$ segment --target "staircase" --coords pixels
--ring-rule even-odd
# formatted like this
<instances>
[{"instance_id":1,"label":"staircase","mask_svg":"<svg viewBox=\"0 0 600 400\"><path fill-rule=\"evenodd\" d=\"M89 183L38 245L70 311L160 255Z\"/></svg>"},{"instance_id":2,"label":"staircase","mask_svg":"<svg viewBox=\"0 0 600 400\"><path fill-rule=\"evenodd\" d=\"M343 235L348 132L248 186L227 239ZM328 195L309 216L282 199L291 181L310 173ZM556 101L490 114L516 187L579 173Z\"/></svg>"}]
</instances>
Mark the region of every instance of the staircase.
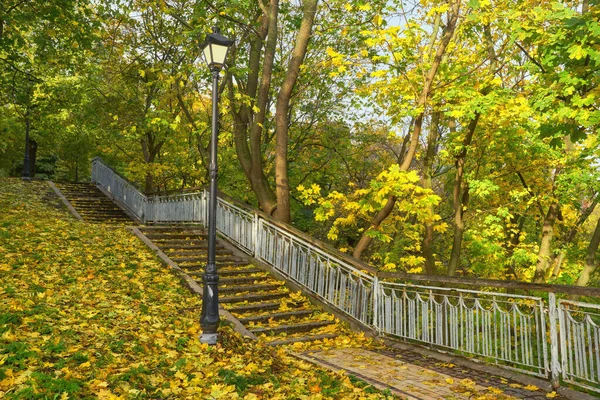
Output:
<instances>
[{"instance_id":1,"label":"staircase","mask_svg":"<svg viewBox=\"0 0 600 400\"><path fill-rule=\"evenodd\" d=\"M219 303L237 318L251 332L271 345L281 345L318 340L336 337L339 328L332 315L321 311L309 302L307 298L299 293L293 293L285 286L283 281L277 280L268 273L249 263L243 254L237 252L218 239L216 251L216 260L219 276ZM156 226L140 227L139 230L173 261L197 282L201 283L207 256L207 234L203 228L191 225L177 225L175 226Z\"/></svg>"},{"instance_id":2,"label":"staircase","mask_svg":"<svg viewBox=\"0 0 600 400\"><path fill-rule=\"evenodd\" d=\"M86 222L116 224L131 224L132 220L129 216L92 183L56 183L57 187Z\"/></svg>"}]
</instances>

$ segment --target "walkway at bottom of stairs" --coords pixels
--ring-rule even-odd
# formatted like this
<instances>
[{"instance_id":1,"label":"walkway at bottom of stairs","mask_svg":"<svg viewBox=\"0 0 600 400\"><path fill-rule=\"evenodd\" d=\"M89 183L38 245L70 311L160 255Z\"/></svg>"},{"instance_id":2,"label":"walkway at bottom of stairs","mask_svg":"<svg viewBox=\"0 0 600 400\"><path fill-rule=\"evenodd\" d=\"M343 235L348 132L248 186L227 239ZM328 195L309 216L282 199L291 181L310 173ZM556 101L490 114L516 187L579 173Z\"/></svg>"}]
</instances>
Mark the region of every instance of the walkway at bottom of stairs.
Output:
<instances>
[{"instance_id":1,"label":"walkway at bottom of stairs","mask_svg":"<svg viewBox=\"0 0 600 400\"><path fill-rule=\"evenodd\" d=\"M413 400L423 400L442 399L446 400L473 399L512 399L545 400L550 398L564 400L565 398L555 392L546 392L533 385L525 385L480 371L463 367L449 363L438 362L420 354L408 351L396 352L385 350L371 350L351 348L303 352L297 355L303 359L334 371L345 370L348 375L352 375L382 390L388 390L401 398Z\"/></svg>"}]
</instances>

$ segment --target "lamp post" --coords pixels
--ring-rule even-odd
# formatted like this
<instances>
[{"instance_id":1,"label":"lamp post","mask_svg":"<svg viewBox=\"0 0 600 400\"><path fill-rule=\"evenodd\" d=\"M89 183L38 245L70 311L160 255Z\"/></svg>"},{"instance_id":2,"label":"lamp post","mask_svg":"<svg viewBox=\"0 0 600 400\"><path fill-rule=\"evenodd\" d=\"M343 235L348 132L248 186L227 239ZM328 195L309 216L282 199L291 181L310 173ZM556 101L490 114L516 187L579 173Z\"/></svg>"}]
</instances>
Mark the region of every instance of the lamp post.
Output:
<instances>
[{"instance_id":1,"label":"lamp post","mask_svg":"<svg viewBox=\"0 0 600 400\"><path fill-rule=\"evenodd\" d=\"M212 130L210 148L210 161L209 170L210 184L208 230L208 254L203 281L204 285L203 290L202 309L200 321L202 329L201 342L214 346L217 342L217 330L220 322L218 308L218 274L216 266L216 220L217 198L217 157L218 125L218 84L219 74L225 62L229 48L233 45L233 41L221 35L219 28L214 27L212 33L208 35L202 47L202 51L206 62L212 73Z\"/></svg>"}]
</instances>

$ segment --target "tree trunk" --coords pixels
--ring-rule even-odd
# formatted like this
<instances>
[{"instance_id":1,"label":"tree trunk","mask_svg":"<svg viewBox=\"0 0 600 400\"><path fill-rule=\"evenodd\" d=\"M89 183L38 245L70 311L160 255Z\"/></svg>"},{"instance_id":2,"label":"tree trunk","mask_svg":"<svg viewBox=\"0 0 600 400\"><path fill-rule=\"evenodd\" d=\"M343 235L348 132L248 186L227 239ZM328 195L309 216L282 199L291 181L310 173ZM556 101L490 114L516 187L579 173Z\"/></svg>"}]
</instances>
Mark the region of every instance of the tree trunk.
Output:
<instances>
[{"instance_id":1,"label":"tree trunk","mask_svg":"<svg viewBox=\"0 0 600 400\"><path fill-rule=\"evenodd\" d=\"M592 202L582 213L575 224L571 228L564 242L567 248L574 240L580 228L587 220L594 210L600 200L600 195L597 193ZM552 277L558 277L563 262L566 255L566 249L562 249L555 261L552 273Z\"/></svg>"},{"instance_id":2,"label":"tree trunk","mask_svg":"<svg viewBox=\"0 0 600 400\"><path fill-rule=\"evenodd\" d=\"M396 200L396 196L389 196L386 204L378 213L373 220L369 229L372 230L376 230L380 225L389 215L393 209ZM368 247L372 241L372 237L364 233L354 249L353 256L357 258L360 258L362 254Z\"/></svg>"},{"instance_id":3,"label":"tree trunk","mask_svg":"<svg viewBox=\"0 0 600 400\"><path fill-rule=\"evenodd\" d=\"M440 117L440 112L437 111L432 114L427 143L427 149L423 160L422 181L422 186L426 189L432 189L432 176L433 162L435 155L435 151L439 134L438 130ZM422 243L422 254L425 260L425 273L430 274L435 274L435 262L433 256L433 238L434 232L433 227L433 223L427 221L424 225L424 235ZM429 205L428 210L429 215L433 215L435 211L433 205Z\"/></svg>"},{"instance_id":4,"label":"tree trunk","mask_svg":"<svg viewBox=\"0 0 600 400\"><path fill-rule=\"evenodd\" d=\"M291 218L290 201L290 193L288 175L288 138L289 120L288 116L290 105L291 96L299 74L301 65L305 57L318 5L318 0L305 0L303 16L300 29L296 38L296 41L288 67L285 79L280 89L277 100L276 107L276 137L275 160L277 208L275 215L277 219L283 222L290 222Z\"/></svg>"},{"instance_id":5,"label":"tree trunk","mask_svg":"<svg viewBox=\"0 0 600 400\"><path fill-rule=\"evenodd\" d=\"M583 269L575 285L582 286L586 286L589 281L592 274L595 270L596 266L596 256L597 252L600 242L600 218L596 225L594 233L588 247L586 254L585 264Z\"/></svg>"},{"instance_id":6,"label":"tree trunk","mask_svg":"<svg viewBox=\"0 0 600 400\"><path fill-rule=\"evenodd\" d=\"M448 276L454 276L458 267L460 260L460 255L464 230L464 216L465 208L468 204L469 192L468 184L463 187L464 175L464 171L466 160L467 151L472 141L473 136L481 114L476 113L474 119L469 123L466 135L463 141L462 150L456 158L456 169L453 193L454 207L454 218L453 223L454 227L453 244L447 270Z\"/></svg>"},{"instance_id":7,"label":"tree trunk","mask_svg":"<svg viewBox=\"0 0 600 400\"><path fill-rule=\"evenodd\" d=\"M545 282L546 274L551 254L551 246L554 230L554 226L559 213L559 205L557 201L554 201L550 206L544 220L542 232L542 236L536 269L534 276L534 283L541 283Z\"/></svg>"},{"instance_id":8,"label":"tree trunk","mask_svg":"<svg viewBox=\"0 0 600 400\"><path fill-rule=\"evenodd\" d=\"M447 48L453 36L459 17L460 1L455 1L452 5L452 9L449 13L448 20L440 44L437 49L431 66L425 78L422 91L419 95L415 106L424 110L426 105L433 81L438 70ZM361 258L363 253L368 247L373 240L368 234L370 231L378 229L380 225L390 214L395 204L396 196L389 196L387 203L383 209L378 212L371 222L370 226L361 237L353 253L353 257ZM408 171L413 160L419 142L425 111L422 111L415 119L409 147L406 155L400 167L400 171Z\"/></svg>"},{"instance_id":9,"label":"tree trunk","mask_svg":"<svg viewBox=\"0 0 600 400\"><path fill-rule=\"evenodd\" d=\"M263 12L259 27L254 38L250 42L249 71L246 83L246 95L255 100L252 107L242 102L237 112L234 106L230 107L234 122L234 140L237 157L256 197L260 208L268 214L272 214L276 207L276 196L269 183L264 173L262 154L262 147L263 128L268 104L277 40L277 23L279 7L279 0L271 0L268 9ZM235 105L233 76L229 75L227 80L230 103ZM256 116L253 113L253 108L257 108ZM265 48L264 57L262 53L264 43ZM235 47L232 52L235 57ZM261 57L262 59L262 73L261 70Z\"/></svg>"},{"instance_id":10,"label":"tree trunk","mask_svg":"<svg viewBox=\"0 0 600 400\"><path fill-rule=\"evenodd\" d=\"M163 144L164 144L164 140L160 141L157 141L156 136L149 132L145 134L145 135L141 141L142 150L144 155L144 161L149 165L153 163L158 155ZM149 171L145 178L145 192L150 193L154 191L154 180L152 175Z\"/></svg>"}]
</instances>

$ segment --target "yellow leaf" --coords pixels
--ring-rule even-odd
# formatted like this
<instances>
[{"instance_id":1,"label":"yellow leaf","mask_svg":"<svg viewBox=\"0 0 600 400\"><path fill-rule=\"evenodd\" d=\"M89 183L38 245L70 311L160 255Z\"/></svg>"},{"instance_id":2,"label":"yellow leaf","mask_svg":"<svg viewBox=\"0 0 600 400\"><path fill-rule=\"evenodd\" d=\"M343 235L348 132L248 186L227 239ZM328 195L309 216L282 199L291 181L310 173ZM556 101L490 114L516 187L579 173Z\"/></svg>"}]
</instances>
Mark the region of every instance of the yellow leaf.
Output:
<instances>
[{"instance_id":1,"label":"yellow leaf","mask_svg":"<svg viewBox=\"0 0 600 400\"><path fill-rule=\"evenodd\" d=\"M449 384L451 385L454 384L454 379L452 378L446 378L445 381Z\"/></svg>"},{"instance_id":2,"label":"yellow leaf","mask_svg":"<svg viewBox=\"0 0 600 400\"><path fill-rule=\"evenodd\" d=\"M530 391L537 391L540 389L537 386L533 385L528 385L523 388Z\"/></svg>"},{"instance_id":3,"label":"yellow leaf","mask_svg":"<svg viewBox=\"0 0 600 400\"><path fill-rule=\"evenodd\" d=\"M546 396L548 398L554 398L558 395L557 394L554 390L553 392L547 393Z\"/></svg>"},{"instance_id":4,"label":"yellow leaf","mask_svg":"<svg viewBox=\"0 0 600 400\"><path fill-rule=\"evenodd\" d=\"M501 389L493 387L489 386L491 387L486 388L489 389L487 390L494 394L501 394L504 392Z\"/></svg>"}]
</instances>

